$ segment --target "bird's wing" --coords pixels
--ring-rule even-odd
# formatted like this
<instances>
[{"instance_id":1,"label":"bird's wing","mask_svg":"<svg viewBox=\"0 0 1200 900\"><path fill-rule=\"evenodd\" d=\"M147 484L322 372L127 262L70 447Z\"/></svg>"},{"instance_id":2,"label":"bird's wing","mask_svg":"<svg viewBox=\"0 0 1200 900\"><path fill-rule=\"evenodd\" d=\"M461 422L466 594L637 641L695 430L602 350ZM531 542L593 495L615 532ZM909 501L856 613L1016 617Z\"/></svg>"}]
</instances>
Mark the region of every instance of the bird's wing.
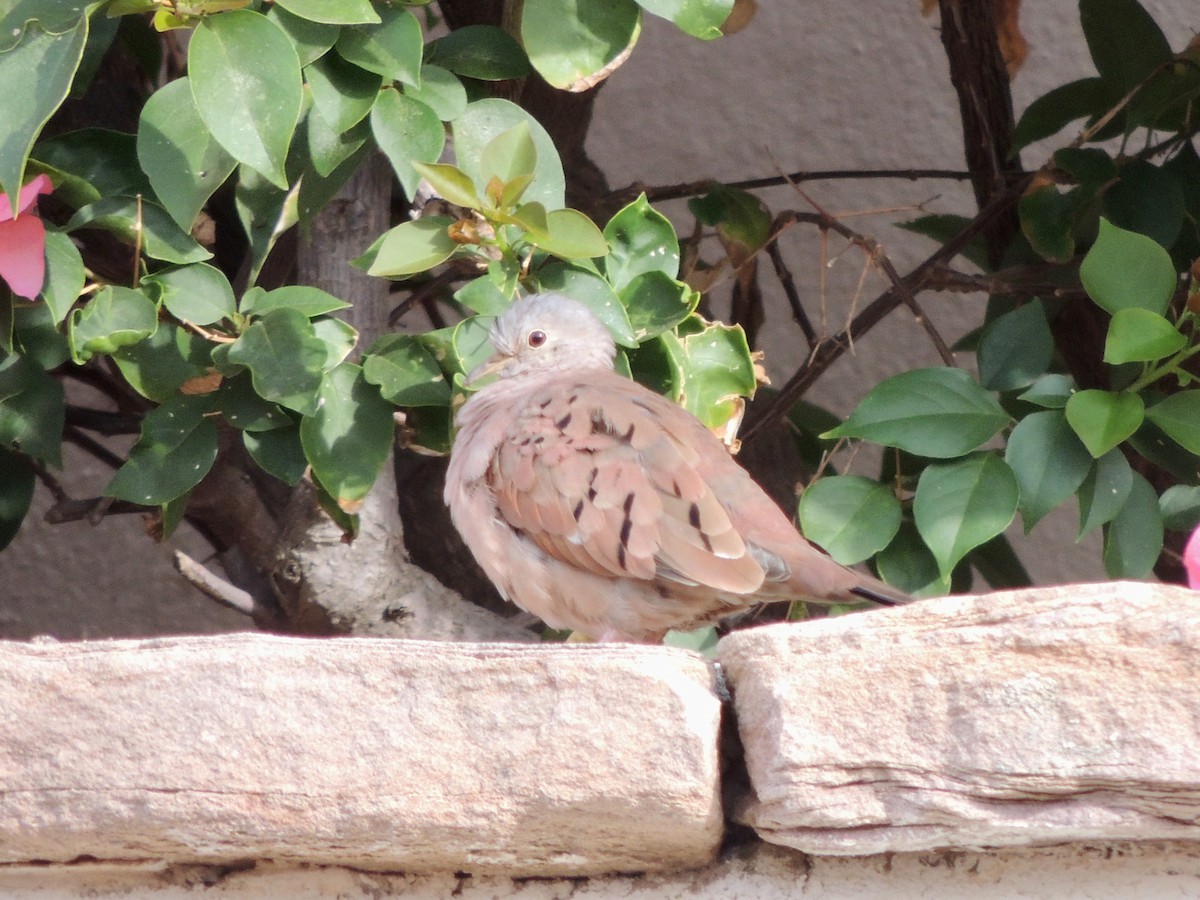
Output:
<instances>
[{"instance_id":1,"label":"bird's wing","mask_svg":"<svg viewBox=\"0 0 1200 900\"><path fill-rule=\"evenodd\" d=\"M501 517L550 555L566 563L609 577L661 578L735 594L752 593L762 583L763 573L714 493L697 471L698 457L688 440L687 413L637 384L614 374L584 382L566 381L535 391L516 411L486 475Z\"/></svg>"}]
</instances>

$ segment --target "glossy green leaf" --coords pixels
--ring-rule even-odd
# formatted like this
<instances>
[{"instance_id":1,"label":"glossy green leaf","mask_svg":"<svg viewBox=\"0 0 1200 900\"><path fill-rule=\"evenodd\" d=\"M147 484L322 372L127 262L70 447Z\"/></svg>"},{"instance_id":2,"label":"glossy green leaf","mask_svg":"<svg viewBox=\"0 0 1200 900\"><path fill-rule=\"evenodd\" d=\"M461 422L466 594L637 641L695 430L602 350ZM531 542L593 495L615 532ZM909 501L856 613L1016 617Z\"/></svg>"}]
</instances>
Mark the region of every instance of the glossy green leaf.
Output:
<instances>
[{"instance_id":1,"label":"glossy green leaf","mask_svg":"<svg viewBox=\"0 0 1200 900\"><path fill-rule=\"evenodd\" d=\"M314 333L326 346L326 358L322 368L327 372L347 359L356 346L358 339L358 331L343 320L330 316L321 316L312 320Z\"/></svg>"},{"instance_id":2,"label":"glossy green leaf","mask_svg":"<svg viewBox=\"0 0 1200 900\"><path fill-rule=\"evenodd\" d=\"M262 397L305 415L311 415L315 410L327 356L326 343L315 334L312 324L306 316L297 310L285 307L273 310L251 324L227 352L228 361L250 369L255 389Z\"/></svg>"},{"instance_id":3,"label":"glossy green leaf","mask_svg":"<svg viewBox=\"0 0 1200 900\"><path fill-rule=\"evenodd\" d=\"M402 223L384 234L373 262L368 269L370 275L389 277L405 276L428 270L448 259L459 246L449 235L448 228L454 221L448 217L435 216Z\"/></svg>"},{"instance_id":4,"label":"glossy green leaf","mask_svg":"<svg viewBox=\"0 0 1200 900\"><path fill-rule=\"evenodd\" d=\"M722 36L721 26L728 17L733 7L733 0L638 0L640 6L646 11L671 21L680 29L691 36L705 40L711 40Z\"/></svg>"},{"instance_id":5,"label":"glossy green leaf","mask_svg":"<svg viewBox=\"0 0 1200 900\"><path fill-rule=\"evenodd\" d=\"M217 402L223 417L229 425L242 431L259 432L287 428L294 424L291 417L277 404L263 398L254 390L252 378L247 370L234 376L224 378L219 389Z\"/></svg>"},{"instance_id":6,"label":"glossy green leaf","mask_svg":"<svg viewBox=\"0 0 1200 900\"><path fill-rule=\"evenodd\" d=\"M1018 206L1021 229L1034 251L1048 261L1063 263L1069 262L1075 254L1075 224L1086 194L1079 187L1063 192L1054 183L1038 187L1022 196Z\"/></svg>"},{"instance_id":7,"label":"glossy green leaf","mask_svg":"<svg viewBox=\"0 0 1200 900\"><path fill-rule=\"evenodd\" d=\"M363 121L340 135L333 130L320 115L310 115L305 118L302 127L312 169L323 179L333 176L336 170L361 151L371 135L369 123ZM312 179L311 175L301 181L301 195Z\"/></svg>"},{"instance_id":8,"label":"glossy green leaf","mask_svg":"<svg viewBox=\"0 0 1200 900\"><path fill-rule=\"evenodd\" d=\"M1017 477L1005 462L991 453L978 453L957 461L930 465L921 474L913 502L914 519L918 530L937 562L939 573L946 577L967 553L1004 531L1012 521L1017 508L1019 492Z\"/></svg>"},{"instance_id":9,"label":"glossy green leaf","mask_svg":"<svg viewBox=\"0 0 1200 900\"><path fill-rule=\"evenodd\" d=\"M1132 487L1132 470L1123 453L1117 449L1113 449L1096 460L1078 490L1080 525L1077 539L1081 539L1095 528L1107 523L1117 516L1126 503Z\"/></svg>"},{"instance_id":10,"label":"glossy green leaf","mask_svg":"<svg viewBox=\"0 0 1200 900\"><path fill-rule=\"evenodd\" d=\"M1159 167L1143 160L1135 160L1120 167L1120 179L1104 193L1104 214L1113 225L1151 238L1164 247L1171 247L1180 233L1184 218L1184 199L1182 187L1176 175L1168 169Z\"/></svg>"},{"instance_id":11,"label":"glossy green leaf","mask_svg":"<svg viewBox=\"0 0 1200 900\"><path fill-rule=\"evenodd\" d=\"M1154 312L1138 308L1125 308L1117 311L1109 325L1104 350L1104 362L1115 365L1124 363L1160 360L1170 356L1187 346L1187 339L1169 320Z\"/></svg>"},{"instance_id":12,"label":"glossy green leaf","mask_svg":"<svg viewBox=\"0 0 1200 900\"><path fill-rule=\"evenodd\" d=\"M265 471L289 485L294 485L300 481L308 467L308 462L304 454L298 426L256 432L244 431L242 436L244 445L252 458Z\"/></svg>"},{"instance_id":13,"label":"glossy green leaf","mask_svg":"<svg viewBox=\"0 0 1200 900\"><path fill-rule=\"evenodd\" d=\"M311 318L348 308L350 304L320 289L304 285L289 285L269 291L265 291L258 287L249 288L241 299L240 310L243 315L262 316L274 309L283 308L293 309Z\"/></svg>"},{"instance_id":14,"label":"glossy green leaf","mask_svg":"<svg viewBox=\"0 0 1200 900\"><path fill-rule=\"evenodd\" d=\"M40 295L51 312L54 325L62 322L73 304L78 299L85 282L85 270L80 253L68 236L60 232L48 231L46 235L46 279Z\"/></svg>"},{"instance_id":15,"label":"glossy green leaf","mask_svg":"<svg viewBox=\"0 0 1200 900\"><path fill-rule=\"evenodd\" d=\"M409 160L410 164L420 176L426 179L437 194L452 204L466 208L482 208L482 202L471 177L458 167L450 164L428 163Z\"/></svg>"},{"instance_id":16,"label":"glossy green leaf","mask_svg":"<svg viewBox=\"0 0 1200 900\"><path fill-rule=\"evenodd\" d=\"M414 197L422 175L414 167L414 163L435 163L441 154L445 143L445 129L436 112L424 103L407 95L389 89L380 92L370 114L370 124L377 144L387 157L408 198ZM439 173L454 166L439 167ZM470 185L469 180L464 174L461 179Z\"/></svg>"},{"instance_id":17,"label":"glossy green leaf","mask_svg":"<svg viewBox=\"0 0 1200 900\"><path fill-rule=\"evenodd\" d=\"M141 341L154 333L158 326L157 306L144 293L127 288L110 286L101 290L84 306L73 311L69 320L69 338L75 362L82 363L96 354L110 354L119 348Z\"/></svg>"},{"instance_id":18,"label":"glossy green leaf","mask_svg":"<svg viewBox=\"0 0 1200 900\"><path fill-rule=\"evenodd\" d=\"M1005 460L1015 475L1020 489L1020 507L1026 533L1030 532L1044 516L1072 495L1091 471L1092 457L1069 424L1063 412L1055 409L1030 414L1020 421L1010 434L1005 453Z\"/></svg>"},{"instance_id":19,"label":"glossy green leaf","mask_svg":"<svg viewBox=\"0 0 1200 900\"><path fill-rule=\"evenodd\" d=\"M479 178L486 186L494 178L504 183L521 176L533 175L536 169L537 155L528 122L522 121L512 128L497 135L488 142L481 151L479 165Z\"/></svg>"},{"instance_id":20,"label":"glossy green leaf","mask_svg":"<svg viewBox=\"0 0 1200 900\"><path fill-rule=\"evenodd\" d=\"M64 392L61 383L49 375L38 365L22 356L13 354L0 362L0 446L22 453L56 467L62 467L62 436L65 418Z\"/></svg>"},{"instance_id":21,"label":"glossy green leaf","mask_svg":"<svg viewBox=\"0 0 1200 900\"><path fill-rule=\"evenodd\" d=\"M904 521L891 543L876 555L875 564L881 578L913 596L922 597L943 595L951 589L949 575L943 578L939 572L937 561L911 522Z\"/></svg>"},{"instance_id":22,"label":"glossy green leaf","mask_svg":"<svg viewBox=\"0 0 1200 900\"><path fill-rule=\"evenodd\" d=\"M211 408L211 398L178 395L149 413L143 421L141 437L130 452L128 460L114 475L103 492L107 496L149 506L166 503L186 493L208 473L217 455L217 435L215 425L205 415Z\"/></svg>"},{"instance_id":23,"label":"glossy green leaf","mask_svg":"<svg viewBox=\"0 0 1200 900\"><path fill-rule=\"evenodd\" d=\"M279 188L287 188L288 180L283 166L300 114L302 98L302 80L299 59L291 41L279 26L258 12L235 10L203 19L190 40L188 55L190 83L197 110L209 132L231 156L260 173Z\"/></svg>"},{"instance_id":24,"label":"glossy green leaf","mask_svg":"<svg viewBox=\"0 0 1200 900\"><path fill-rule=\"evenodd\" d=\"M142 109L137 136L137 157L163 207L183 231L190 231L199 213L213 193L233 171L237 162L212 136L202 120L194 102L189 79L181 78L165 85L150 96Z\"/></svg>"},{"instance_id":25,"label":"glossy green leaf","mask_svg":"<svg viewBox=\"0 0 1200 900\"><path fill-rule=\"evenodd\" d=\"M489 275L470 280L454 293L455 300L479 315L490 316L499 315L512 303L513 291L507 291Z\"/></svg>"},{"instance_id":26,"label":"glossy green leaf","mask_svg":"<svg viewBox=\"0 0 1200 900\"><path fill-rule=\"evenodd\" d=\"M88 32L88 18L76 12L69 29L57 35L36 26L25 28L19 43L0 52L0 155L0 194L7 194L14 205L23 180L26 158L40 130L66 97L76 70L81 60Z\"/></svg>"},{"instance_id":27,"label":"glossy green leaf","mask_svg":"<svg viewBox=\"0 0 1200 900\"><path fill-rule=\"evenodd\" d=\"M1167 251L1152 239L1120 228L1101 218L1098 237L1081 264L1080 277L1089 296L1101 307L1113 315L1124 308L1140 308L1164 315L1177 284L1176 272Z\"/></svg>"},{"instance_id":28,"label":"glossy green leaf","mask_svg":"<svg viewBox=\"0 0 1200 900\"><path fill-rule=\"evenodd\" d=\"M462 83L453 73L439 66L426 64L422 66L420 87L405 86L404 91L405 95L430 107L442 121L453 121L465 110L467 103L467 95Z\"/></svg>"},{"instance_id":29,"label":"glossy green leaf","mask_svg":"<svg viewBox=\"0 0 1200 900\"><path fill-rule=\"evenodd\" d=\"M1125 392L1112 392L1094 389L1076 392L1070 399L1065 408L1066 418L1093 457L1098 458L1131 436L1141 425L1145 412L1144 403L1139 395Z\"/></svg>"},{"instance_id":30,"label":"glossy green leaf","mask_svg":"<svg viewBox=\"0 0 1200 900\"><path fill-rule=\"evenodd\" d=\"M619 294L620 299L627 311L636 339L640 341L673 328L695 311L701 295L685 283L671 278L661 271L644 272L632 279Z\"/></svg>"},{"instance_id":31,"label":"glossy green leaf","mask_svg":"<svg viewBox=\"0 0 1200 900\"><path fill-rule=\"evenodd\" d=\"M205 375L211 361L208 342L170 322L161 322L155 332L147 338L119 348L112 353L112 359L128 383L142 395L157 402L167 401L186 381Z\"/></svg>"},{"instance_id":32,"label":"glossy green leaf","mask_svg":"<svg viewBox=\"0 0 1200 900\"><path fill-rule=\"evenodd\" d=\"M884 380L871 390L842 425L824 434L824 438L860 438L895 447L923 456L945 458L960 456L980 446L1008 423L1009 417L993 396L985 391L964 370L948 368L926 368L903 373Z\"/></svg>"},{"instance_id":33,"label":"glossy green leaf","mask_svg":"<svg viewBox=\"0 0 1200 900\"><path fill-rule=\"evenodd\" d=\"M541 270L537 276L537 283L540 290L557 292L573 298L587 306L608 328L619 345L632 348L638 343L624 306L608 282L591 272L577 266L565 263L552 263Z\"/></svg>"},{"instance_id":34,"label":"glossy green leaf","mask_svg":"<svg viewBox=\"0 0 1200 900\"><path fill-rule=\"evenodd\" d=\"M35 483L35 476L33 468L15 454L0 448L0 551L9 545L18 532L31 504Z\"/></svg>"},{"instance_id":35,"label":"glossy green leaf","mask_svg":"<svg viewBox=\"0 0 1200 900\"><path fill-rule=\"evenodd\" d=\"M147 257L178 265L203 261L211 258L213 254L197 243L160 205L133 197L107 197L79 209L68 222L67 231L87 227L100 228L111 232L132 246L136 245L140 236L142 251Z\"/></svg>"},{"instance_id":36,"label":"glossy green leaf","mask_svg":"<svg viewBox=\"0 0 1200 900\"><path fill-rule=\"evenodd\" d=\"M1034 142L1053 135L1072 122L1097 114L1107 108L1109 103L1103 80L1097 77L1089 77L1058 86L1032 102L1021 115L1013 135L1013 153Z\"/></svg>"},{"instance_id":37,"label":"glossy green leaf","mask_svg":"<svg viewBox=\"0 0 1200 900\"><path fill-rule=\"evenodd\" d=\"M273 4L267 14L268 19L280 27L292 43L297 53L301 66L307 66L324 55L334 44L340 32L339 26L320 23L294 15L277 4Z\"/></svg>"},{"instance_id":38,"label":"glossy green leaf","mask_svg":"<svg viewBox=\"0 0 1200 900\"><path fill-rule=\"evenodd\" d=\"M197 325L205 326L233 316L236 306L232 288L223 273L214 267L201 263L163 271L147 277L143 283L156 285L161 292L161 301L177 319Z\"/></svg>"},{"instance_id":39,"label":"glossy green leaf","mask_svg":"<svg viewBox=\"0 0 1200 900\"><path fill-rule=\"evenodd\" d=\"M760 199L747 191L725 185L714 183L703 197L691 200L688 204L689 209L701 221L716 228L722 241L730 252L735 263L764 246L770 236L772 216Z\"/></svg>"},{"instance_id":40,"label":"glossy green leaf","mask_svg":"<svg viewBox=\"0 0 1200 900\"><path fill-rule=\"evenodd\" d=\"M235 203L239 219L250 242L249 269L249 282L255 281L267 256L280 237L298 221L298 194L297 190L285 191L276 187L252 169L240 169L235 195Z\"/></svg>"},{"instance_id":41,"label":"glossy green leaf","mask_svg":"<svg viewBox=\"0 0 1200 900\"><path fill-rule=\"evenodd\" d=\"M39 141L34 152L38 161L51 167L55 173L52 179L56 186L56 194L69 204L78 208L105 197L121 195L131 196L152 194L152 188L137 159L135 135L97 128L87 128Z\"/></svg>"},{"instance_id":42,"label":"glossy green leaf","mask_svg":"<svg viewBox=\"0 0 1200 900\"><path fill-rule=\"evenodd\" d=\"M611 248L604 262L605 273L617 292L621 290L637 276L647 271L660 271L672 278L678 275L680 257L678 240L674 228L666 217L653 208L643 194L616 213L605 226L603 233Z\"/></svg>"},{"instance_id":43,"label":"glossy green leaf","mask_svg":"<svg viewBox=\"0 0 1200 900\"><path fill-rule=\"evenodd\" d=\"M495 137L522 123L527 124L536 149L535 178L521 199L541 203L549 212L565 206L565 179L557 148L547 132L529 113L514 104L502 99L490 98L469 103L463 113L451 124L458 165L471 177L479 195L485 194L487 183L482 179L479 166L483 150Z\"/></svg>"},{"instance_id":44,"label":"glossy green leaf","mask_svg":"<svg viewBox=\"0 0 1200 900\"><path fill-rule=\"evenodd\" d=\"M428 49L428 61L465 77L488 81L522 78L530 73L530 62L520 44L501 27L490 25L477 24L460 27L431 43Z\"/></svg>"},{"instance_id":45,"label":"glossy green leaf","mask_svg":"<svg viewBox=\"0 0 1200 900\"><path fill-rule=\"evenodd\" d=\"M31 27L51 35L61 35L73 29L78 23L79 18L87 14L89 3L84 0L7 0L0 8L0 52L8 52L20 43Z\"/></svg>"},{"instance_id":46,"label":"glossy green leaf","mask_svg":"<svg viewBox=\"0 0 1200 900\"><path fill-rule=\"evenodd\" d=\"M1146 418L1164 432L1173 440L1191 453L1200 456L1200 390L1187 390L1169 396L1146 410Z\"/></svg>"},{"instance_id":47,"label":"glossy green leaf","mask_svg":"<svg viewBox=\"0 0 1200 900\"><path fill-rule=\"evenodd\" d=\"M12 309L12 338L14 350L47 371L58 367L71 358L69 342L53 320L53 315L44 303L31 306L18 306Z\"/></svg>"},{"instance_id":48,"label":"glossy green leaf","mask_svg":"<svg viewBox=\"0 0 1200 900\"><path fill-rule=\"evenodd\" d=\"M370 0L276 0L277 3L289 12L300 18L326 24L375 24L381 21L379 16L375 11Z\"/></svg>"},{"instance_id":49,"label":"glossy green leaf","mask_svg":"<svg viewBox=\"0 0 1200 900\"><path fill-rule=\"evenodd\" d=\"M1158 500L1165 528L1175 531L1190 533L1200 524L1200 486L1190 485L1174 485L1165 490Z\"/></svg>"},{"instance_id":50,"label":"glossy green leaf","mask_svg":"<svg viewBox=\"0 0 1200 900\"><path fill-rule=\"evenodd\" d=\"M758 384L746 336L741 327L713 323L703 325L702 329L679 338L667 331L661 337L669 343L678 342L681 346L681 364L680 403L711 429L723 427L742 407L742 398L752 396Z\"/></svg>"},{"instance_id":51,"label":"glossy green leaf","mask_svg":"<svg viewBox=\"0 0 1200 900\"><path fill-rule=\"evenodd\" d=\"M619 64L636 42L641 30L640 7L632 0L524 0L519 36L532 65L549 84L560 89L579 91L591 85L599 73Z\"/></svg>"},{"instance_id":52,"label":"glossy green leaf","mask_svg":"<svg viewBox=\"0 0 1200 900\"><path fill-rule=\"evenodd\" d=\"M363 371L366 381L379 387L384 398L399 406L449 405L452 390L438 363L418 339L408 334L387 334L373 345L369 354L364 358Z\"/></svg>"},{"instance_id":53,"label":"glossy green leaf","mask_svg":"<svg viewBox=\"0 0 1200 900\"><path fill-rule=\"evenodd\" d=\"M300 428L302 446L317 479L345 512L354 513L374 482L392 447L394 436L393 406L381 397L377 388L364 379L362 369L355 365L344 363L327 373L321 384L319 403L314 415L303 418Z\"/></svg>"},{"instance_id":54,"label":"glossy green leaf","mask_svg":"<svg viewBox=\"0 0 1200 900\"><path fill-rule=\"evenodd\" d=\"M1130 494L1120 513L1105 527L1103 557L1105 570L1111 579L1131 579L1149 578L1162 550L1164 533L1162 518L1156 494L1150 484L1139 474L1133 473Z\"/></svg>"},{"instance_id":55,"label":"glossy green leaf","mask_svg":"<svg viewBox=\"0 0 1200 900\"><path fill-rule=\"evenodd\" d=\"M532 241L541 249L564 259L585 259L601 257L608 252L609 246L602 232L585 214L573 209L557 209L546 214L545 234Z\"/></svg>"},{"instance_id":56,"label":"glossy green leaf","mask_svg":"<svg viewBox=\"0 0 1200 900\"><path fill-rule=\"evenodd\" d=\"M1074 379L1070 375L1060 374L1048 374L1037 379L1026 391L1019 395L1018 399L1049 409L1062 409L1077 389Z\"/></svg>"},{"instance_id":57,"label":"glossy green leaf","mask_svg":"<svg viewBox=\"0 0 1200 900\"><path fill-rule=\"evenodd\" d=\"M804 490L799 503L799 519L805 537L819 545L841 564L850 565L869 558L891 543L900 527L902 515L899 501L888 487L870 479L857 476L826 476L815 481Z\"/></svg>"},{"instance_id":58,"label":"glossy green leaf","mask_svg":"<svg viewBox=\"0 0 1200 900\"><path fill-rule=\"evenodd\" d=\"M389 6L377 7L382 24L345 27L336 44L337 52L347 60L369 71L377 73L388 79L419 87L423 48L423 39L420 25L414 16L405 9Z\"/></svg>"},{"instance_id":59,"label":"glossy green leaf","mask_svg":"<svg viewBox=\"0 0 1200 900\"><path fill-rule=\"evenodd\" d=\"M337 133L343 133L365 118L372 109L382 86L382 77L377 73L368 71L345 60L339 54L327 54L304 70L306 80L311 88L315 112Z\"/></svg>"},{"instance_id":60,"label":"glossy green leaf","mask_svg":"<svg viewBox=\"0 0 1200 900\"><path fill-rule=\"evenodd\" d=\"M1200 455L1186 450L1170 437L1150 419L1148 414L1144 426L1130 438L1130 446L1149 461L1184 483L1200 484Z\"/></svg>"},{"instance_id":61,"label":"glossy green leaf","mask_svg":"<svg viewBox=\"0 0 1200 900\"><path fill-rule=\"evenodd\" d=\"M984 329L977 352L980 381L985 388L995 391L1006 391L1030 386L1048 368L1054 353L1054 342L1041 301L1033 300L993 321Z\"/></svg>"}]
</instances>

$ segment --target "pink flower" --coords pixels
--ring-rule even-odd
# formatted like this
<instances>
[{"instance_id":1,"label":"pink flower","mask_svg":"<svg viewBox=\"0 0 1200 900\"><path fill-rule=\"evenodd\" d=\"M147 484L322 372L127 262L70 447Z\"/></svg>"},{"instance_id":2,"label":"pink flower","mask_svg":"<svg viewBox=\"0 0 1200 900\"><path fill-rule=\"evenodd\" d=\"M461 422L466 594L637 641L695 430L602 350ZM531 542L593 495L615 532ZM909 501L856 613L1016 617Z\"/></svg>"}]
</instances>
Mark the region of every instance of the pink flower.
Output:
<instances>
[{"instance_id":1,"label":"pink flower","mask_svg":"<svg viewBox=\"0 0 1200 900\"><path fill-rule=\"evenodd\" d=\"M1194 590L1200 590L1200 526L1198 526L1191 536L1185 549L1183 556L1184 563L1187 573L1189 587Z\"/></svg>"},{"instance_id":2,"label":"pink flower","mask_svg":"<svg viewBox=\"0 0 1200 900\"><path fill-rule=\"evenodd\" d=\"M17 205L17 213L13 215L11 197L0 193L0 278L6 282L14 294L31 300L41 292L45 278L45 226L36 213L37 196L53 191L53 185L48 177L43 174L37 176L20 190Z\"/></svg>"}]
</instances>

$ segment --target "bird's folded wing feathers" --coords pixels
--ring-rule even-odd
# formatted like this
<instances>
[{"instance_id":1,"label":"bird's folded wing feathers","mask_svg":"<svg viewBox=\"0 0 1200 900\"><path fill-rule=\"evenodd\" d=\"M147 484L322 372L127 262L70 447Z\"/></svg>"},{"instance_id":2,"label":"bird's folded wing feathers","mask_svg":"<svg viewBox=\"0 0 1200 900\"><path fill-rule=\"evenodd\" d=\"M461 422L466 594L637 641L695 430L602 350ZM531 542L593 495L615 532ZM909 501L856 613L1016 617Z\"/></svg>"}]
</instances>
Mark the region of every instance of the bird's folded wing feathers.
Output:
<instances>
[{"instance_id":1,"label":"bird's folded wing feathers","mask_svg":"<svg viewBox=\"0 0 1200 900\"><path fill-rule=\"evenodd\" d=\"M631 382L624 382L625 395L591 384L556 385L535 395L518 411L497 449L487 476L501 516L553 558L607 577L663 578L740 594L752 592L761 584L764 574L709 486L697 472L697 455L669 424L672 408L656 408L658 401L628 396Z\"/></svg>"}]
</instances>

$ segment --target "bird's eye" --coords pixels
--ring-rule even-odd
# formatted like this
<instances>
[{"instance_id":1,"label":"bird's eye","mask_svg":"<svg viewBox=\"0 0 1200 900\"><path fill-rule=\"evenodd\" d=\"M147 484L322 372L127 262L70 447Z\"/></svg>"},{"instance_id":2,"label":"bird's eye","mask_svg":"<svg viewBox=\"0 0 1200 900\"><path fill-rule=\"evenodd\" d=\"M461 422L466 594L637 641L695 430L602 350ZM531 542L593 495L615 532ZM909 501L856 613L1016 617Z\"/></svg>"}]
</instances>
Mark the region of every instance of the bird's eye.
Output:
<instances>
[{"instance_id":1,"label":"bird's eye","mask_svg":"<svg viewBox=\"0 0 1200 900\"><path fill-rule=\"evenodd\" d=\"M534 330L529 333L527 337L528 346L534 349L539 348L544 345L547 339L546 332L539 330Z\"/></svg>"}]
</instances>

